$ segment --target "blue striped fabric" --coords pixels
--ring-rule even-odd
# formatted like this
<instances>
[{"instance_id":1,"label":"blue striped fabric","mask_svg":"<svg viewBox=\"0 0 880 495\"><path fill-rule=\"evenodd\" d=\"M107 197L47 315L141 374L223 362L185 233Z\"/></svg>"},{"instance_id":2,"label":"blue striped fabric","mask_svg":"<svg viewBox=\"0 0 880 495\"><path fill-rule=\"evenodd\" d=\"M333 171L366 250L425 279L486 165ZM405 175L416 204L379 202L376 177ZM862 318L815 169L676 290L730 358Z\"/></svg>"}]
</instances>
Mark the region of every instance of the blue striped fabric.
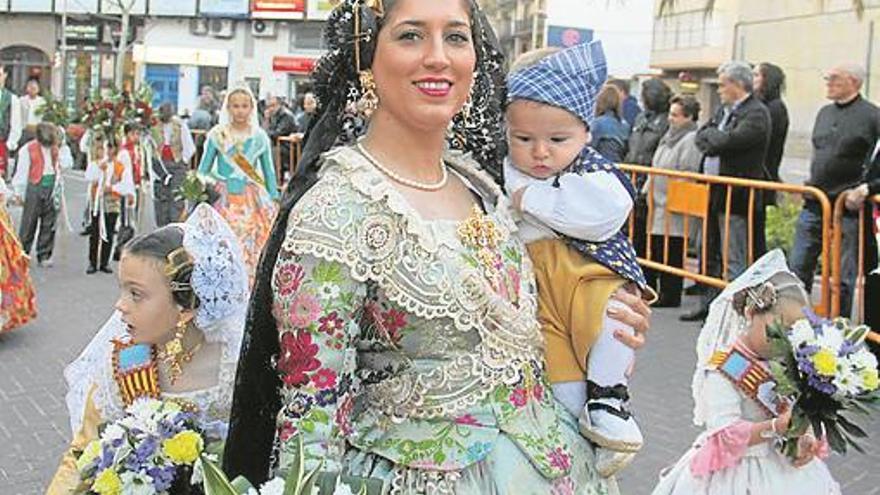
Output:
<instances>
[{"instance_id":1,"label":"blue striped fabric","mask_svg":"<svg viewBox=\"0 0 880 495\"><path fill-rule=\"evenodd\" d=\"M565 49L542 60L536 64L511 73L508 77L508 103L521 98L555 106L575 114L589 126L594 117L595 100L607 77L607 64L601 42L593 41Z\"/></svg>"}]
</instances>

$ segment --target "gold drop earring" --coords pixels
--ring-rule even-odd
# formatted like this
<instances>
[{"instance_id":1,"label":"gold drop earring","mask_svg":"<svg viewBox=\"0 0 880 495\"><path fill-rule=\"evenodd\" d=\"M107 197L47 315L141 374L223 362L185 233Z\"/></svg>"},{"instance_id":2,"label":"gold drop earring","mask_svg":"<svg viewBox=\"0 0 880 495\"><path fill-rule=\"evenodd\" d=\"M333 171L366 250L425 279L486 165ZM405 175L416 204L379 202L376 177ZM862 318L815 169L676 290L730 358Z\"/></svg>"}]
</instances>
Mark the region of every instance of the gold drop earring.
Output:
<instances>
[{"instance_id":1,"label":"gold drop earring","mask_svg":"<svg viewBox=\"0 0 880 495\"><path fill-rule=\"evenodd\" d=\"M370 69L359 71L359 76L362 93L357 103L358 112L367 120L371 117L374 111L378 108L379 100L376 90L377 87L373 73Z\"/></svg>"},{"instance_id":2,"label":"gold drop earring","mask_svg":"<svg viewBox=\"0 0 880 495\"><path fill-rule=\"evenodd\" d=\"M188 362L192 357L192 353L187 353L183 345L183 339L188 328L187 322L181 319L176 326L174 338L165 343L162 350L160 352L160 356L168 368L170 373L169 380L173 386L182 374L182 366L184 362Z\"/></svg>"}]
</instances>

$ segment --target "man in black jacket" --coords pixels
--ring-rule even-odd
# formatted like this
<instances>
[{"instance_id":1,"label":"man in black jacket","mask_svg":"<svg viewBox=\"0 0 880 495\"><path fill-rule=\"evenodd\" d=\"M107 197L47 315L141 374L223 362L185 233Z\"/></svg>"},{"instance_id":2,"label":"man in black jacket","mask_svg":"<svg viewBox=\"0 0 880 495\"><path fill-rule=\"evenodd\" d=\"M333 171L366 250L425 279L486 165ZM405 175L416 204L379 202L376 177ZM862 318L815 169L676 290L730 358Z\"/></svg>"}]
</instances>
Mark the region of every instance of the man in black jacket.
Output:
<instances>
[{"instance_id":1,"label":"man in black jacket","mask_svg":"<svg viewBox=\"0 0 880 495\"><path fill-rule=\"evenodd\" d=\"M810 177L807 183L824 191L833 204L840 195L846 193L854 207L859 207L871 190L865 182L866 164L880 135L880 114L877 107L861 97L860 91L865 75L865 70L856 65L843 65L830 70L825 76L827 98L833 102L822 108L817 116L812 135L813 152ZM796 226L794 246L790 260L793 271L801 278L807 289L811 289L818 258L822 250L822 211L817 201L806 198ZM845 215L842 223L843 239L841 258L841 315L850 316L858 260L858 214L851 211Z\"/></svg>"},{"instance_id":2,"label":"man in black jacket","mask_svg":"<svg viewBox=\"0 0 880 495\"><path fill-rule=\"evenodd\" d=\"M876 220L874 216L880 213L880 208L875 207L868 207L866 211L866 229L864 269L866 276L863 304L864 308L864 323L876 330L880 328L880 304L864 304L869 301L880 301L880 272L878 262L877 240L874 234L874 227L880 219ZM880 193L880 140L874 148L873 155L863 183L848 192L847 205L848 209L858 211L868 198ZM873 345L874 352L880 354L880 346Z\"/></svg>"},{"instance_id":3,"label":"man in black jacket","mask_svg":"<svg viewBox=\"0 0 880 495\"><path fill-rule=\"evenodd\" d=\"M770 136L771 125L769 111L753 94L753 80L750 66L741 62L731 62L719 68L719 93L723 106L710 121L699 130L696 139L696 146L706 154L703 165L705 174L752 179L769 179L764 165ZM754 246L754 236L750 239L748 234L749 192L744 188L733 188L729 222L729 237L720 239L728 222L725 217L727 198L727 186L713 187L710 196L710 207L708 227L706 234L708 246L707 270L709 275L733 280L747 268L749 242ZM681 317L684 321L703 320L708 313L708 306L718 291L706 289L702 294L700 305L696 310ZM755 217L763 214L760 194L755 194L753 212ZM726 246L728 267L727 274L722 273L722 251Z\"/></svg>"},{"instance_id":4,"label":"man in black jacket","mask_svg":"<svg viewBox=\"0 0 880 495\"><path fill-rule=\"evenodd\" d=\"M278 147L280 151L280 170L287 171L290 159L290 143L277 141L281 137L287 137L299 131L293 113L279 97L270 97L267 104L268 124L267 133L270 138L273 145ZM283 180L282 176L279 180Z\"/></svg>"}]
</instances>

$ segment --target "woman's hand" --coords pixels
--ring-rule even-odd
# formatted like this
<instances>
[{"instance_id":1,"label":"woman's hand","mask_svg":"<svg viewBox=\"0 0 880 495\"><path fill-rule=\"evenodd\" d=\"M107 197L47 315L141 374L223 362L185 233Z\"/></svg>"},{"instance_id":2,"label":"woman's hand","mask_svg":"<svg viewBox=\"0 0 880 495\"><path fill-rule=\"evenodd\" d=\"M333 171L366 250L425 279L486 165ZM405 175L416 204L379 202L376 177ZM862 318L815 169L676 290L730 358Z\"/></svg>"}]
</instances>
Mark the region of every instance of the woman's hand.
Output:
<instances>
[{"instance_id":1,"label":"woman's hand","mask_svg":"<svg viewBox=\"0 0 880 495\"><path fill-rule=\"evenodd\" d=\"M632 327L635 331L633 335L619 330L615 330L614 337L633 349L640 349L646 342L646 334L650 326L651 310L638 293L634 293L625 287L621 287L612 295L612 299L621 303L617 305L609 305L607 312L608 316L628 326Z\"/></svg>"}]
</instances>

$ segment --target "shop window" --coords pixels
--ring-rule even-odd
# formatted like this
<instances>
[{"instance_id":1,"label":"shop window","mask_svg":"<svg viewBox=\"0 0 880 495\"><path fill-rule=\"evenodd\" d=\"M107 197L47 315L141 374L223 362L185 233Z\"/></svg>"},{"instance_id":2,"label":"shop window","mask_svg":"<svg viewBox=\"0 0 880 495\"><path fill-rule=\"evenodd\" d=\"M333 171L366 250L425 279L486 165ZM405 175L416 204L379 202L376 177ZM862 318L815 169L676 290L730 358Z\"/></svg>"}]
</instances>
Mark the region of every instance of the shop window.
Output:
<instances>
[{"instance_id":1,"label":"shop window","mask_svg":"<svg viewBox=\"0 0 880 495\"><path fill-rule=\"evenodd\" d=\"M294 22L290 24L290 51L303 50L323 50L325 46L323 35L325 23L321 22Z\"/></svg>"}]
</instances>

